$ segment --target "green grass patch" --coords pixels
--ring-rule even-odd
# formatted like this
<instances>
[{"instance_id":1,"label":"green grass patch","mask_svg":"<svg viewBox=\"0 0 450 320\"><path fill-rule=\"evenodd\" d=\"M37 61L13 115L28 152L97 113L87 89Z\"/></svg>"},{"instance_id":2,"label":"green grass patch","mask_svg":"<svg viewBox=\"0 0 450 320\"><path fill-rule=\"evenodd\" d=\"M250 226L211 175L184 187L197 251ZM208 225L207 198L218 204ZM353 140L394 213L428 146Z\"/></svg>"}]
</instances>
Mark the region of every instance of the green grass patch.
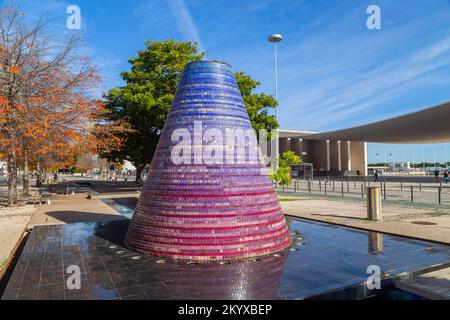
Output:
<instances>
[{"instance_id":1,"label":"green grass patch","mask_svg":"<svg viewBox=\"0 0 450 320\"><path fill-rule=\"evenodd\" d=\"M279 199L280 202L284 202L295 201L302 201L305 199L293 198L283 198Z\"/></svg>"}]
</instances>

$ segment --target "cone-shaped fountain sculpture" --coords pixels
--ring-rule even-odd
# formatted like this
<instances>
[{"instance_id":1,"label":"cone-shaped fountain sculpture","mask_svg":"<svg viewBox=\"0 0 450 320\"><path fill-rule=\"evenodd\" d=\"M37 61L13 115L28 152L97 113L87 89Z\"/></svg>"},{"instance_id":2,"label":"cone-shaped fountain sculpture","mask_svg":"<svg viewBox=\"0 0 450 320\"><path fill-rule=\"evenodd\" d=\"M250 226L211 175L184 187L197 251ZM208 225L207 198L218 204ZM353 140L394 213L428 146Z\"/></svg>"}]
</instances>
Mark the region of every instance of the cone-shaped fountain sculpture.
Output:
<instances>
[{"instance_id":1,"label":"cone-shaped fountain sculpture","mask_svg":"<svg viewBox=\"0 0 450 320\"><path fill-rule=\"evenodd\" d=\"M126 237L126 247L141 253L174 258L206 261L243 258L268 254L285 248L292 243L285 219L263 162L254 160L260 156L251 155L251 144L256 138L239 90L230 66L224 63L215 61L200 61L188 64L182 74L174 100L163 130L144 186Z\"/></svg>"}]
</instances>

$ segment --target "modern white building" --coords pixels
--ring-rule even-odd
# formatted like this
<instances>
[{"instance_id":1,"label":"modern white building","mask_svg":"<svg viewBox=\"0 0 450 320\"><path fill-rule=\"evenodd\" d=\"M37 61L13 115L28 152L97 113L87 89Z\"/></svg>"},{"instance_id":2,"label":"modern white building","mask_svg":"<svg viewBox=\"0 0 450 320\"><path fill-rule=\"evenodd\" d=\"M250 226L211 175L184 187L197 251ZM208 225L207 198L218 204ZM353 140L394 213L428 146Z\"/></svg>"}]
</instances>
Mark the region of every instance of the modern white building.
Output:
<instances>
[{"instance_id":1,"label":"modern white building","mask_svg":"<svg viewBox=\"0 0 450 320\"><path fill-rule=\"evenodd\" d=\"M368 175L367 160L367 143L419 144L436 143L445 143L450 142L450 102L401 116L373 123L351 128L321 133L286 130L279 130L279 154L289 150L302 157L303 162L312 165L315 172L330 175L358 174L363 175ZM409 164L402 163L402 171L409 170ZM396 167L396 171L400 168Z\"/></svg>"}]
</instances>

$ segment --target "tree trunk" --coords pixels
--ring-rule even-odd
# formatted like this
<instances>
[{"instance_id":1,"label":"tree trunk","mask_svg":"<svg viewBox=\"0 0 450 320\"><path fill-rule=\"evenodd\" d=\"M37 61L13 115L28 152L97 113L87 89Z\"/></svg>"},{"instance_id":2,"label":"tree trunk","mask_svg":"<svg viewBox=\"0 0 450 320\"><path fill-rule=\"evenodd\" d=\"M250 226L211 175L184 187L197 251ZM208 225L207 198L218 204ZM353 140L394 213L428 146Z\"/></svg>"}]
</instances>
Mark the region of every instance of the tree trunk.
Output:
<instances>
[{"instance_id":1,"label":"tree trunk","mask_svg":"<svg viewBox=\"0 0 450 320\"><path fill-rule=\"evenodd\" d=\"M136 169L136 179L135 181L137 185L138 185L142 184L143 180L142 179L142 173L144 169L145 166L138 166Z\"/></svg>"},{"instance_id":2,"label":"tree trunk","mask_svg":"<svg viewBox=\"0 0 450 320\"><path fill-rule=\"evenodd\" d=\"M16 204L17 202L17 170L16 161L15 146L11 145L7 159L7 164L8 178L7 182L8 188L8 200L7 204L8 206L12 206Z\"/></svg>"},{"instance_id":3,"label":"tree trunk","mask_svg":"<svg viewBox=\"0 0 450 320\"><path fill-rule=\"evenodd\" d=\"M47 191L50 191L50 181L49 172L47 167L45 167L44 169L43 167L44 179L44 183L48 184L47 185Z\"/></svg>"},{"instance_id":4,"label":"tree trunk","mask_svg":"<svg viewBox=\"0 0 450 320\"><path fill-rule=\"evenodd\" d=\"M41 176L41 167L39 159L37 162L36 174L37 172L36 183L36 187L40 187L42 183Z\"/></svg>"},{"instance_id":5,"label":"tree trunk","mask_svg":"<svg viewBox=\"0 0 450 320\"><path fill-rule=\"evenodd\" d=\"M29 196L29 170L28 155L28 151L25 146L23 150L24 152L24 156L23 179L23 196Z\"/></svg>"}]
</instances>

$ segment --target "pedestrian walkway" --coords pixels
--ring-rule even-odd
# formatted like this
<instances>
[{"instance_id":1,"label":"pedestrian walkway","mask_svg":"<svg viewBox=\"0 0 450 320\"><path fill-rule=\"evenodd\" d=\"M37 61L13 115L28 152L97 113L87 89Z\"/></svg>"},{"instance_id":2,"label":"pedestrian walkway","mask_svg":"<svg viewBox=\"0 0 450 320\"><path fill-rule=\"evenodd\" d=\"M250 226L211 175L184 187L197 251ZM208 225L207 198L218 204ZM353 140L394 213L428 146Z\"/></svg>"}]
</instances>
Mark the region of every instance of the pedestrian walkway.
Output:
<instances>
[{"instance_id":1,"label":"pedestrian walkway","mask_svg":"<svg viewBox=\"0 0 450 320\"><path fill-rule=\"evenodd\" d=\"M393 205L383 205L382 209L383 213L383 221L375 222L367 220L367 209L365 201L354 201L316 199L312 199L305 197L288 197L284 196L278 196L282 199L281 204L285 214L308 219L331 223L359 228L366 230L388 233L396 235L450 244L450 210L439 209L435 208L421 208Z\"/></svg>"},{"instance_id":2,"label":"pedestrian walkway","mask_svg":"<svg viewBox=\"0 0 450 320\"><path fill-rule=\"evenodd\" d=\"M112 208L100 200L96 199L87 199L86 194L78 194L66 196L59 196L54 200L52 200L52 205L47 205L39 206L32 218L29 224L29 228L38 225L74 223L85 222L85 223L108 220L121 219L125 218Z\"/></svg>"},{"instance_id":3,"label":"pedestrian walkway","mask_svg":"<svg viewBox=\"0 0 450 320\"><path fill-rule=\"evenodd\" d=\"M100 221L123 219L125 218L112 208L100 200L95 199L93 200L87 199L87 194L83 193L82 194L53 196L50 206L46 204L41 206L30 205L7 208L0 208L0 275L6 266L11 255L19 243L26 230L38 225L50 225L70 223L90 223Z\"/></svg>"},{"instance_id":4,"label":"pedestrian walkway","mask_svg":"<svg viewBox=\"0 0 450 320\"><path fill-rule=\"evenodd\" d=\"M450 300L450 268L440 270L420 275L411 279L401 280L396 282L396 287L402 290L410 292L417 295L422 296L428 299L437 300Z\"/></svg>"},{"instance_id":5,"label":"pedestrian walkway","mask_svg":"<svg viewBox=\"0 0 450 320\"><path fill-rule=\"evenodd\" d=\"M6 208L0 208L0 275L5 267L9 257L16 246L16 245L22 236L32 216L36 209L34 206L22 206L24 207Z\"/></svg>"}]
</instances>

